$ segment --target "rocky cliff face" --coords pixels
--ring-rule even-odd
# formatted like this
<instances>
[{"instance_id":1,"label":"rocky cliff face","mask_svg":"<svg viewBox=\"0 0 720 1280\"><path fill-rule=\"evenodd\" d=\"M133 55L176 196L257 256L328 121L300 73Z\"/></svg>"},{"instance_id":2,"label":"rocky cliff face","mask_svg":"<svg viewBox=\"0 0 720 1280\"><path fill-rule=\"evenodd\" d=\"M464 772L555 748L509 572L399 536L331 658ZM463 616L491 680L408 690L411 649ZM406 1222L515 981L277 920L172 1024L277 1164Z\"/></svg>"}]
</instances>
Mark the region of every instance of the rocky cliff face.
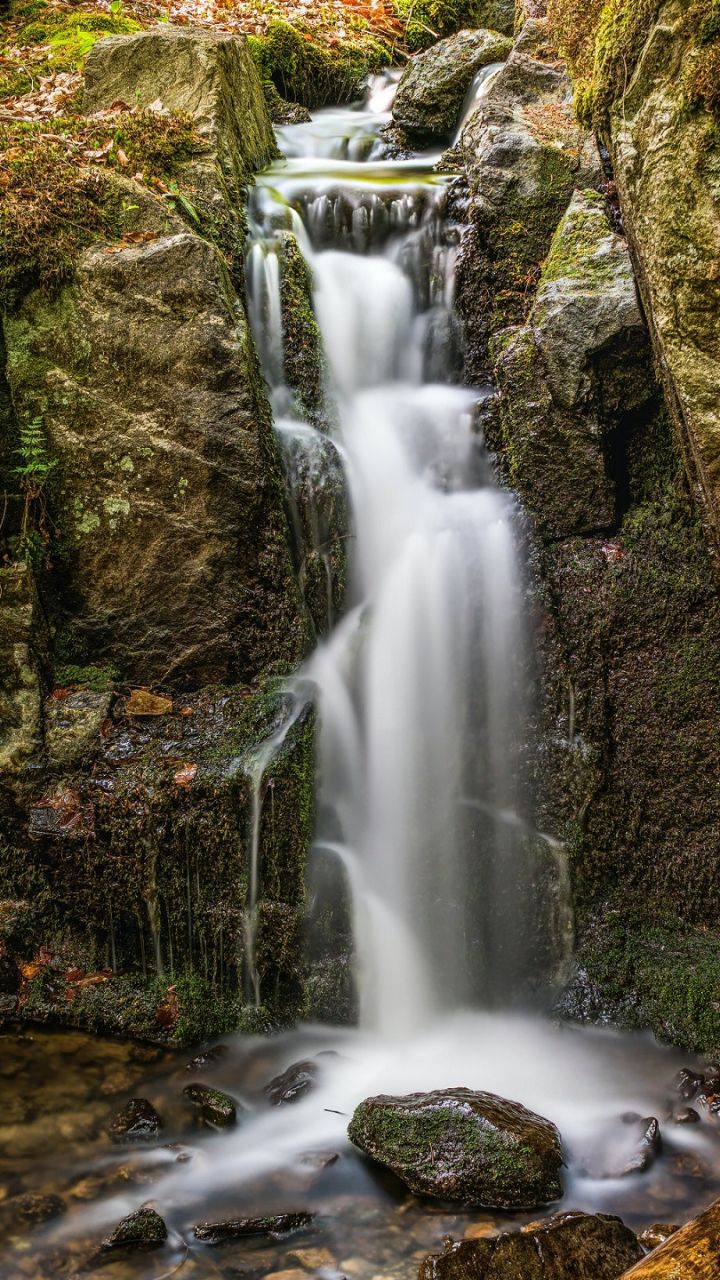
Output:
<instances>
[{"instance_id":1,"label":"rocky cliff face","mask_svg":"<svg viewBox=\"0 0 720 1280\"><path fill-rule=\"evenodd\" d=\"M526 3L517 13L522 32L508 63L464 131L462 147L472 198L459 283L473 373L496 377L500 394L486 422L488 438L530 515L542 666L539 676L539 824L563 838L570 856L578 929L577 974L563 1005L573 1017L610 1017L693 1047L710 1049L720 1038L717 992L720 975L720 909L713 872L720 833L715 793L719 762L712 725L720 712L720 604L709 514L714 510L714 446L718 423L717 203L715 126L701 103L691 106L687 85L698 47L698 23L688 25L687 5L616 6L615 26L602 28L594 126L606 151L602 164L589 133L574 127L570 113L572 89L554 45L557 28ZM608 46L621 41L628 67L627 83L610 75ZM598 22L599 5L588 8L587 23ZM590 119L576 82L581 117Z\"/></svg>"},{"instance_id":2,"label":"rocky cliff face","mask_svg":"<svg viewBox=\"0 0 720 1280\"><path fill-rule=\"evenodd\" d=\"M88 62L85 105L89 114L128 102L183 114L198 140L168 197L123 176L111 181L116 231L81 251L69 283L58 291L39 287L19 298L3 318L7 387L3 442L8 487L14 488L14 450L32 425L49 482L42 498L44 549L34 560L2 570L3 668L0 897L30 903L22 932L6 942L21 968L34 965L35 988L18 992L23 1011L145 1034L190 1036L242 1021L242 1006L264 1005L252 1018L291 1017L303 1004L300 945L305 854L310 835L313 760L312 721L305 712L288 733L267 777L253 786L254 751L291 713L271 679L295 669L313 635L295 566L281 463L243 298L243 193L255 169L274 153L274 140L255 66L244 39L162 28L97 44ZM104 976L63 1009L64 974L75 969ZM252 827L258 821L261 874L258 903L249 903ZM268 828L262 802L270 786L275 820ZM138 685L155 691L132 698L126 692Z\"/></svg>"}]
</instances>

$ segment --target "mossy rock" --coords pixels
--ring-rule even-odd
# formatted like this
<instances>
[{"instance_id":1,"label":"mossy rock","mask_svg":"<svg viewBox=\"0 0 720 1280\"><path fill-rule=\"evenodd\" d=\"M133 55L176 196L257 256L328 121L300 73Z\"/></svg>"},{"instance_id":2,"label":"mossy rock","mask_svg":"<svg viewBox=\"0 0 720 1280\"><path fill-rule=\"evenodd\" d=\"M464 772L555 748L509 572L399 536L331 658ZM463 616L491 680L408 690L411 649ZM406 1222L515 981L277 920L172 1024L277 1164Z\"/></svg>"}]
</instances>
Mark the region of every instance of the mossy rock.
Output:
<instances>
[{"instance_id":1,"label":"mossy rock","mask_svg":"<svg viewBox=\"0 0 720 1280\"><path fill-rule=\"evenodd\" d=\"M283 98L310 108L349 101L359 97L368 75L381 70L391 59L389 47L368 34L349 35L332 48L303 30L280 19L271 19L265 35L248 37L251 52L263 81L271 81Z\"/></svg>"},{"instance_id":2,"label":"mossy rock","mask_svg":"<svg viewBox=\"0 0 720 1280\"><path fill-rule=\"evenodd\" d=\"M383 1095L365 1100L355 1109L347 1134L361 1150L396 1174L413 1192L476 1207L519 1208L545 1204L561 1197L560 1171L562 1156L560 1134L553 1124L519 1105L494 1095L460 1088L396 1097Z\"/></svg>"},{"instance_id":3,"label":"mossy rock","mask_svg":"<svg viewBox=\"0 0 720 1280\"><path fill-rule=\"evenodd\" d=\"M474 77L484 67L506 59L512 47L512 40L490 30L464 30L412 58L402 76L393 105L393 118L396 125L413 139L448 141L458 124L463 104Z\"/></svg>"},{"instance_id":4,"label":"mossy rock","mask_svg":"<svg viewBox=\"0 0 720 1280\"><path fill-rule=\"evenodd\" d=\"M410 50L425 49L435 43L438 38L449 36L463 28L483 28L509 35L513 34L515 22L515 0L393 0L393 8L404 28L404 42Z\"/></svg>"}]
</instances>

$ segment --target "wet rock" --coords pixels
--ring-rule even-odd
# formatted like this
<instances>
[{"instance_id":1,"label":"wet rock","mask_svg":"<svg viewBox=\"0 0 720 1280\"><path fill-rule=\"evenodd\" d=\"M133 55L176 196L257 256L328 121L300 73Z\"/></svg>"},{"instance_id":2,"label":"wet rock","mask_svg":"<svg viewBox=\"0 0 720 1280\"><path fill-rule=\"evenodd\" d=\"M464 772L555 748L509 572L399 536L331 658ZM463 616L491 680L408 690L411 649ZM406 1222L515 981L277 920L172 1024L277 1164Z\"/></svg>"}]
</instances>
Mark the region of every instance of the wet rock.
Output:
<instances>
[{"instance_id":1,"label":"wet rock","mask_svg":"<svg viewBox=\"0 0 720 1280\"><path fill-rule=\"evenodd\" d=\"M503 426L513 484L519 490L543 537L551 539L612 528L617 516L618 495L615 477L608 465L611 438L626 414L639 409L654 395L654 384L649 370L647 333L639 304L627 242L612 230L602 196L589 191L575 194L553 240L542 271L535 300L527 325L509 338L499 362L498 375L503 393Z\"/></svg>"},{"instance_id":2,"label":"wet rock","mask_svg":"<svg viewBox=\"0 0 720 1280\"><path fill-rule=\"evenodd\" d=\"M317 1085L320 1069L316 1061L302 1060L290 1065L284 1072L273 1078L265 1088L264 1092L272 1106L276 1106L291 1103L298 1101Z\"/></svg>"},{"instance_id":3,"label":"wet rock","mask_svg":"<svg viewBox=\"0 0 720 1280\"><path fill-rule=\"evenodd\" d=\"M165 1222L154 1209L145 1205L121 1220L110 1235L102 1242L101 1250L106 1251L125 1249L129 1251L154 1249L163 1245L167 1239L168 1231Z\"/></svg>"},{"instance_id":4,"label":"wet rock","mask_svg":"<svg viewBox=\"0 0 720 1280\"><path fill-rule=\"evenodd\" d=\"M303 1154L300 1158L300 1164L304 1167L314 1171L322 1171L337 1162L340 1157L338 1152L321 1152L308 1152Z\"/></svg>"},{"instance_id":5,"label":"wet rock","mask_svg":"<svg viewBox=\"0 0 720 1280\"><path fill-rule=\"evenodd\" d=\"M678 1230L627 1273L627 1280L712 1280L716 1280L720 1255L720 1200L716 1200L706 1212ZM621 1280L626 1280L625 1272Z\"/></svg>"},{"instance_id":6,"label":"wet rock","mask_svg":"<svg viewBox=\"0 0 720 1280\"><path fill-rule=\"evenodd\" d=\"M217 1129L225 1129L234 1127L237 1122L237 1110L236 1103L228 1095L217 1089L200 1084L190 1084L183 1089L183 1094L195 1106L198 1119L206 1126Z\"/></svg>"},{"instance_id":7,"label":"wet rock","mask_svg":"<svg viewBox=\"0 0 720 1280\"><path fill-rule=\"evenodd\" d=\"M704 1081L702 1075L684 1067L677 1073L674 1083L675 1088L680 1097L687 1101L691 1101L696 1097L702 1086Z\"/></svg>"},{"instance_id":8,"label":"wet rock","mask_svg":"<svg viewBox=\"0 0 720 1280\"><path fill-rule=\"evenodd\" d=\"M611 1134L606 1148L594 1154L583 1166L583 1171L586 1176L596 1179L617 1179L647 1170L661 1151L661 1138L659 1121L653 1117L641 1119L633 1117L627 1124L632 1124L636 1131L636 1136L631 1147L624 1137L618 1142L616 1134Z\"/></svg>"},{"instance_id":9,"label":"wet rock","mask_svg":"<svg viewBox=\"0 0 720 1280\"><path fill-rule=\"evenodd\" d=\"M197 1240L212 1245L235 1239L240 1239L251 1236L265 1236L271 1238L277 1238L311 1227L314 1221L314 1213L298 1212L259 1217L247 1217L213 1223L206 1222L195 1225L193 1234Z\"/></svg>"},{"instance_id":10,"label":"wet rock","mask_svg":"<svg viewBox=\"0 0 720 1280\"><path fill-rule=\"evenodd\" d=\"M316 1272L322 1269L337 1269L337 1261L330 1249L322 1247L314 1248L298 1249L291 1251L287 1256L289 1262L296 1263L306 1271Z\"/></svg>"},{"instance_id":11,"label":"wet rock","mask_svg":"<svg viewBox=\"0 0 720 1280\"><path fill-rule=\"evenodd\" d=\"M228 1046L224 1044L218 1044L203 1051L194 1057L187 1065L186 1069L189 1073L213 1068L220 1064L227 1056L230 1051Z\"/></svg>"},{"instance_id":12,"label":"wet rock","mask_svg":"<svg viewBox=\"0 0 720 1280\"><path fill-rule=\"evenodd\" d=\"M133 1098L113 1118L108 1129L112 1141L117 1143L132 1142L147 1142L155 1140L159 1135L162 1128L162 1121L158 1113L148 1100L141 1098Z\"/></svg>"},{"instance_id":13,"label":"wet rock","mask_svg":"<svg viewBox=\"0 0 720 1280\"><path fill-rule=\"evenodd\" d=\"M0 1207L0 1228L4 1234L14 1234L30 1227L34 1227L61 1216L65 1211L65 1202L60 1196L53 1194L24 1194L8 1198Z\"/></svg>"},{"instance_id":14,"label":"wet rock","mask_svg":"<svg viewBox=\"0 0 720 1280\"><path fill-rule=\"evenodd\" d=\"M635 1151L623 1168L622 1174L626 1175L645 1171L649 1168L660 1153L662 1148L659 1120L653 1117L645 1119L640 1122L642 1131Z\"/></svg>"},{"instance_id":15,"label":"wet rock","mask_svg":"<svg viewBox=\"0 0 720 1280\"><path fill-rule=\"evenodd\" d=\"M643 1254L636 1237L618 1218L580 1213L569 1213L556 1216L543 1223L531 1224L520 1232L505 1233L492 1238L468 1240L448 1246L443 1254L430 1255L420 1269L419 1280L554 1280L615 1280Z\"/></svg>"},{"instance_id":16,"label":"wet rock","mask_svg":"<svg viewBox=\"0 0 720 1280\"><path fill-rule=\"evenodd\" d=\"M690 1124L695 1124L700 1122L700 1115L693 1107L686 1107L674 1112L672 1117L675 1124L683 1125Z\"/></svg>"},{"instance_id":17,"label":"wet rock","mask_svg":"<svg viewBox=\"0 0 720 1280\"><path fill-rule=\"evenodd\" d=\"M699 1102L713 1115L720 1113L720 1073L717 1068L709 1068L704 1075L698 1098Z\"/></svg>"},{"instance_id":18,"label":"wet rock","mask_svg":"<svg viewBox=\"0 0 720 1280\"><path fill-rule=\"evenodd\" d=\"M512 41L496 32L484 30L464 30L436 44L410 61L400 81L393 107L394 122L413 137L422 140L448 140L458 123L465 97L475 76L483 67L506 59L512 48Z\"/></svg>"},{"instance_id":19,"label":"wet rock","mask_svg":"<svg viewBox=\"0 0 720 1280\"><path fill-rule=\"evenodd\" d=\"M363 1101L354 1112L348 1131L350 1139L368 1155L394 1172L412 1191L468 1205L505 1208L529 1207L550 1202L563 1195L559 1176L562 1158L560 1133L552 1123L515 1103L491 1094L461 1088L395 1097L383 1095Z\"/></svg>"},{"instance_id":20,"label":"wet rock","mask_svg":"<svg viewBox=\"0 0 720 1280\"><path fill-rule=\"evenodd\" d=\"M86 689L72 691L65 697L49 697L45 703L45 742L50 764L55 767L70 767L91 756L99 745L101 727L109 715L113 694L109 692L98 692Z\"/></svg>"},{"instance_id":21,"label":"wet rock","mask_svg":"<svg viewBox=\"0 0 720 1280\"><path fill-rule=\"evenodd\" d=\"M676 1225L664 1224L656 1223L647 1228L640 1234L639 1239L644 1248L650 1251L657 1248L673 1235L679 1231L680 1227Z\"/></svg>"}]
</instances>

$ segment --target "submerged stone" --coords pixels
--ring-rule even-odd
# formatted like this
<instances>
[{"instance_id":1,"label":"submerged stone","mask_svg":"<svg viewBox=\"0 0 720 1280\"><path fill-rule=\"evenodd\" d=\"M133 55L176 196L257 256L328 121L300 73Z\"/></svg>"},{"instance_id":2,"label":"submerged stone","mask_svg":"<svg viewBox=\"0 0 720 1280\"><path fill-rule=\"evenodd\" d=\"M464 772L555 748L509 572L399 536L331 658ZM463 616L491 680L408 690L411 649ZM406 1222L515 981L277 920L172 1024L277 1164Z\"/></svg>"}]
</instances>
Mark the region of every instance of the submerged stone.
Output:
<instances>
[{"instance_id":1,"label":"submerged stone","mask_svg":"<svg viewBox=\"0 0 720 1280\"><path fill-rule=\"evenodd\" d=\"M716 1280L720 1255L720 1200L716 1200L705 1213L673 1233L644 1259L622 1276L622 1280L658 1280Z\"/></svg>"},{"instance_id":2,"label":"submerged stone","mask_svg":"<svg viewBox=\"0 0 720 1280\"><path fill-rule=\"evenodd\" d=\"M101 1250L106 1251L118 1249L137 1250L153 1249L162 1246L167 1239L168 1231L165 1222L155 1210L148 1206L143 1206L120 1221L111 1234L102 1242Z\"/></svg>"},{"instance_id":3,"label":"submerged stone","mask_svg":"<svg viewBox=\"0 0 720 1280\"><path fill-rule=\"evenodd\" d=\"M209 1127L223 1129L235 1126L237 1119L237 1110L236 1103L228 1095L217 1089L200 1084L190 1084L183 1089L183 1094L195 1105L198 1118L204 1124Z\"/></svg>"},{"instance_id":4,"label":"submerged stone","mask_svg":"<svg viewBox=\"0 0 720 1280\"><path fill-rule=\"evenodd\" d=\"M624 1270L643 1255L635 1234L616 1217L572 1212L555 1216L546 1222L530 1224L521 1231L448 1245L444 1253L429 1256L420 1268L419 1280L617 1280Z\"/></svg>"},{"instance_id":5,"label":"submerged stone","mask_svg":"<svg viewBox=\"0 0 720 1280\"><path fill-rule=\"evenodd\" d=\"M186 1071L196 1071L214 1068L226 1057L230 1050L228 1046L224 1044L219 1044L209 1048L196 1055L187 1065Z\"/></svg>"},{"instance_id":6,"label":"submerged stone","mask_svg":"<svg viewBox=\"0 0 720 1280\"><path fill-rule=\"evenodd\" d=\"M29 1193L8 1198L0 1207L0 1231L3 1235L14 1234L57 1218L65 1212L65 1201L57 1194L35 1194Z\"/></svg>"},{"instance_id":7,"label":"submerged stone","mask_svg":"<svg viewBox=\"0 0 720 1280\"><path fill-rule=\"evenodd\" d=\"M414 1192L477 1207L517 1208L539 1206L562 1196L560 1169L562 1162L561 1137L555 1125L514 1102L492 1094L459 1088L397 1097L383 1095L365 1100L355 1111L348 1130L349 1138L365 1153L394 1172Z\"/></svg>"},{"instance_id":8,"label":"submerged stone","mask_svg":"<svg viewBox=\"0 0 720 1280\"><path fill-rule=\"evenodd\" d=\"M411 60L400 81L393 107L394 123L416 138L448 140L458 123L465 97L476 74L485 66L504 60L511 51L513 41L493 31L479 30L465 30L437 43Z\"/></svg>"},{"instance_id":9,"label":"submerged stone","mask_svg":"<svg viewBox=\"0 0 720 1280\"><path fill-rule=\"evenodd\" d=\"M673 1235L677 1233L681 1228L677 1225L660 1223L656 1223L645 1229L639 1236L640 1243L649 1251L654 1250L664 1243Z\"/></svg>"},{"instance_id":10,"label":"submerged stone","mask_svg":"<svg viewBox=\"0 0 720 1280\"><path fill-rule=\"evenodd\" d=\"M151 1103L144 1098L133 1098L115 1116L109 1125L108 1132L113 1142L139 1142L152 1141L157 1138L162 1128L161 1118Z\"/></svg>"},{"instance_id":11,"label":"submerged stone","mask_svg":"<svg viewBox=\"0 0 720 1280\"><path fill-rule=\"evenodd\" d=\"M290 1065L285 1071L277 1076L265 1087L264 1092L272 1106L276 1106L291 1103L298 1101L317 1084L319 1069L318 1063L308 1060L304 1060Z\"/></svg>"},{"instance_id":12,"label":"submerged stone","mask_svg":"<svg viewBox=\"0 0 720 1280\"><path fill-rule=\"evenodd\" d=\"M298 1212L259 1217L248 1217L212 1223L207 1222L196 1225L193 1233L196 1239L212 1245L231 1240L252 1236L280 1237L311 1226L314 1221L314 1215L306 1212Z\"/></svg>"}]
</instances>

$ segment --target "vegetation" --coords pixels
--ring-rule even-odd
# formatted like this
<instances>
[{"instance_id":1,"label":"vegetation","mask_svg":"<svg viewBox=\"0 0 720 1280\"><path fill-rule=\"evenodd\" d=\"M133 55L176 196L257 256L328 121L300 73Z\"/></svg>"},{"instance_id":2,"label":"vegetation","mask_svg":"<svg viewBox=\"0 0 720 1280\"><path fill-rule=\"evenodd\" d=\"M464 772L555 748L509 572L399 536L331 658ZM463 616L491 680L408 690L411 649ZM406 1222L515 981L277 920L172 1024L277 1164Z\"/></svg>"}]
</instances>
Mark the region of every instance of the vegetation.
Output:
<instances>
[{"instance_id":1,"label":"vegetation","mask_svg":"<svg viewBox=\"0 0 720 1280\"><path fill-rule=\"evenodd\" d=\"M20 426L19 448L15 451L21 462L15 469L15 475L19 478L23 499L19 545L20 553L37 568L46 558L48 545L50 541L46 500L46 486L57 462L48 455L43 421L39 418Z\"/></svg>"},{"instance_id":2,"label":"vegetation","mask_svg":"<svg viewBox=\"0 0 720 1280\"><path fill-rule=\"evenodd\" d=\"M575 83L577 112L583 122L601 128L609 110L626 92L648 35L661 7L661 0L548 0L548 16L558 49L567 60ZM684 19L691 45L684 85L690 105L703 106L720 118L720 0L688 0Z\"/></svg>"}]
</instances>

